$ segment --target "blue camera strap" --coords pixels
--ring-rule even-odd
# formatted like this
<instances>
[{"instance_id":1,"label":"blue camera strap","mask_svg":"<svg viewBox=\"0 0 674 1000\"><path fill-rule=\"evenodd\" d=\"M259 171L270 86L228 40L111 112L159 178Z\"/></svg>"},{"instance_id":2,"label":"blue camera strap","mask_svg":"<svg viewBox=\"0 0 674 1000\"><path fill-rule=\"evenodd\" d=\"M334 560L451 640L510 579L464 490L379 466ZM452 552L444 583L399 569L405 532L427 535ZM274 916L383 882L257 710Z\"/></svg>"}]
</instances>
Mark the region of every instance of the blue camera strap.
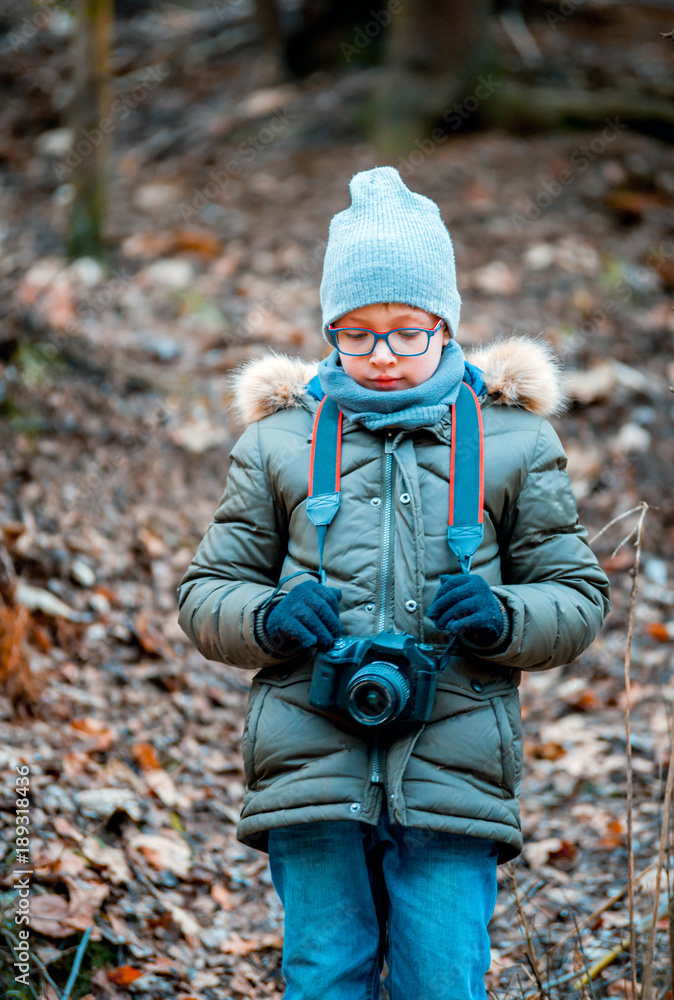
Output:
<instances>
[{"instance_id":1,"label":"blue camera strap","mask_svg":"<svg viewBox=\"0 0 674 1000\"><path fill-rule=\"evenodd\" d=\"M335 402L325 395L318 408L314 422L310 459L309 486L306 508L308 516L318 530L319 574L321 583L325 583L325 573L323 569L323 557L327 528L335 516L340 505L341 435L343 415Z\"/></svg>"},{"instance_id":2,"label":"blue camera strap","mask_svg":"<svg viewBox=\"0 0 674 1000\"><path fill-rule=\"evenodd\" d=\"M449 548L456 556L462 573L469 574L473 557L483 539L484 464L483 428L480 405L476 393L466 382L462 382L457 400L451 407L451 424L448 527L447 534ZM311 449L307 514L318 530L319 572L321 582L325 582L323 558L327 528L334 518L340 505L341 433L343 416L335 402L323 394L317 375L306 387L312 396L321 400L314 422Z\"/></svg>"},{"instance_id":3,"label":"blue camera strap","mask_svg":"<svg viewBox=\"0 0 674 1000\"><path fill-rule=\"evenodd\" d=\"M451 408L451 426L449 496L449 512L447 538L450 549L457 557L462 574L470 573L472 558L482 541L484 533L484 450L481 408L474 390L463 381L457 399Z\"/></svg>"}]
</instances>

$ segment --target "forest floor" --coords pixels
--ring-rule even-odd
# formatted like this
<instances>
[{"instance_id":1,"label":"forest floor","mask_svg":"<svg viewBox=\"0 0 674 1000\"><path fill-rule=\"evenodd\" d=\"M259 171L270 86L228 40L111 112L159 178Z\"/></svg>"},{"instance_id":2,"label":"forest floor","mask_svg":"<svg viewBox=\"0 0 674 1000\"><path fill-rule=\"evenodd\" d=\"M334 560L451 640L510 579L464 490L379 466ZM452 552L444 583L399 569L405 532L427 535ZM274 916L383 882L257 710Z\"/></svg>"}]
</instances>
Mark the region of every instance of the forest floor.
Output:
<instances>
[{"instance_id":1,"label":"forest floor","mask_svg":"<svg viewBox=\"0 0 674 1000\"><path fill-rule=\"evenodd\" d=\"M0 115L2 250L0 312L0 541L18 577L16 609L3 609L3 656L11 649L28 690L0 699L0 825L4 834L0 978L7 989L15 904L13 838L17 766L30 769L31 942L34 970L30 995L59 999L85 928L95 924L72 997L202 1000L281 997L282 909L271 883L266 855L239 844L234 834L244 787L239 741L251 674L206 660L191 646L177 624L176 588L222 496L231 446L240 432L229 410L229 378L236 365L271 348L309 358L324 356L317 291L329 219L347 204L351 174L382 162L351 124L368 74L316 74L304 82L268 86L263 61L247 52L174 67L175 40L192 22L150 13L119 34L118 72L138 72L133 108L119 119L111 170L109 270L86 258L69 263L63 253L74 139L63 127L65 45L59 36L15 50L9 98ZM566 448L579 513L612 586L613 610L599 639L568 667L524 677L525 773L521 792L525 852L501 872L488 986L498 998L539 995L526 938L529 933L546 996L632 997L628 957L624 952L595 979L593 995L573 987L582 970L622 940L629 929L624 666L640 504L646 502L631 651L631 731L636 920L652 912L674 697L671 663L674 638L674 454L673 409L674 150L663 141L613 119L597 129L521 137L493 129L428 140L394 162L411 187L437 200L454 241L463 306L458 338L464 347L515 334L546 339L567 373L572 405L553 422ZM656 996L668 997L667 918L656 931ZM648 936L636 938L639 978Z\"/></svg>"}]
</instances>

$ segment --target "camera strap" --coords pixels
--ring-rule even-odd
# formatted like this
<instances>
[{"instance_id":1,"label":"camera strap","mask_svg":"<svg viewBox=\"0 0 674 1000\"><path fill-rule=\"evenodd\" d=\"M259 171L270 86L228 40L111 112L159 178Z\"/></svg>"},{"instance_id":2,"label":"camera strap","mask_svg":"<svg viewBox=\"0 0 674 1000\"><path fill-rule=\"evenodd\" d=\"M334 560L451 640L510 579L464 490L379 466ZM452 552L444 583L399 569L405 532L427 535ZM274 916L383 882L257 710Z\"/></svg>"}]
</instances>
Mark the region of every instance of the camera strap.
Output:
<instances>
[{"instance_id":1,"label":"camera strap","mask_svg":"<svg viewBox=\"0 0 674 1000\"><path fill-rule=\"evenodd\" d=\"M480 405L476 393L466 382L462 382L456 402L451 407L451 425L449 485L449 511L447 537L449 547L456 557L462 573L469 574L473 557L483 538L484 462L483 429ZM327 528L336 515L341 500L340 483L342 414L335 402L323 394L316 376L307 387L310 393L321 400L314 422L311 448L307 513L318 532L319 577L324 583L323 557Z\"/></svg>"},{"instance_id":2,"label":"camera strap","mask_svg":"<svg viewBox=\"0 0 674 1000\"><path fill-rule=\"evenodd\" d=\"M341 436L343 415L336 403L327 396L323 396L314 421L310 459L309 484L306 512L318 531L319 573L321 582L325 583L325 574L323 568L323 556L327 528L335 516L340 504Z\"/></svg>"}]
</instances>

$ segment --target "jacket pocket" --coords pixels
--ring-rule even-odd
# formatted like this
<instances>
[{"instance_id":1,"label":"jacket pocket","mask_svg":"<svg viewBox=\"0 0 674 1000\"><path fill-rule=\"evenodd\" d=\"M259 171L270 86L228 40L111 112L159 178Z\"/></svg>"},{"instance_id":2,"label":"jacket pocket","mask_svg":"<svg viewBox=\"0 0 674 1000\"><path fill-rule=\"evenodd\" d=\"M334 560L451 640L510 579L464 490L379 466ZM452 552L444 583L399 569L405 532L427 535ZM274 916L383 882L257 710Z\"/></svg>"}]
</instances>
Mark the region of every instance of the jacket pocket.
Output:
<instances>
[{"instance_id":1,"label":"jacket pocket","mask_svg":"<svg viewBox=\"0 0 674 1000\"><path fill-rule=\"evenodd\" d=\"M500 738L502 777L502 794L504 798L512 798L516 796L518 783L517 766L517 749L515 743L515 738L508 714L502 697L495 697L490 702L495 716Z\"/></svg>"},{"instance_id":2,"label":"jacket pocket","mask_svg":"<svg viewBox=\"0 0 674 1000\"><path fill-rule=\"evenodd\" d=\"M269 691L269 685L259 682L254 679L251 687L242 736L242 754L245 778L248 785L253 785L257 779L255 768L255 742L259 720L265 699Z\"/></svg>"}]
</instances>

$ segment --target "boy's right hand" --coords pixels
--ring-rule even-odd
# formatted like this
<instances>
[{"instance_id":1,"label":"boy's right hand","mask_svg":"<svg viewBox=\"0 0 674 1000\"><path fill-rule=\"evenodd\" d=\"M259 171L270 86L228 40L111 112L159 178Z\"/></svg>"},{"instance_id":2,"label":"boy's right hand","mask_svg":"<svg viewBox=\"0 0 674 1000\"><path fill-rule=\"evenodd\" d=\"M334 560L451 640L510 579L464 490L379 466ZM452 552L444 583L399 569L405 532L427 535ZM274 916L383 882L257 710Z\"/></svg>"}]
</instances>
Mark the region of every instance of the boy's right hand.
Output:
<instances>
[{"instance_id":1,"label":"boy's right hand","mask_svg":"<svg viewBox=\"0 0 674 1000\"><path fill-rule=\"evenodd\" d=\"M317 644L321 651L328 649L344 632L338 615L338 605L342 593L340 589L326 587L314 580L309 580L295 587L269 612L264 621L264 630L272 641L279 643L286 639L293 639L303 648L308 649Z\"/></svg>"}]
</instances>

